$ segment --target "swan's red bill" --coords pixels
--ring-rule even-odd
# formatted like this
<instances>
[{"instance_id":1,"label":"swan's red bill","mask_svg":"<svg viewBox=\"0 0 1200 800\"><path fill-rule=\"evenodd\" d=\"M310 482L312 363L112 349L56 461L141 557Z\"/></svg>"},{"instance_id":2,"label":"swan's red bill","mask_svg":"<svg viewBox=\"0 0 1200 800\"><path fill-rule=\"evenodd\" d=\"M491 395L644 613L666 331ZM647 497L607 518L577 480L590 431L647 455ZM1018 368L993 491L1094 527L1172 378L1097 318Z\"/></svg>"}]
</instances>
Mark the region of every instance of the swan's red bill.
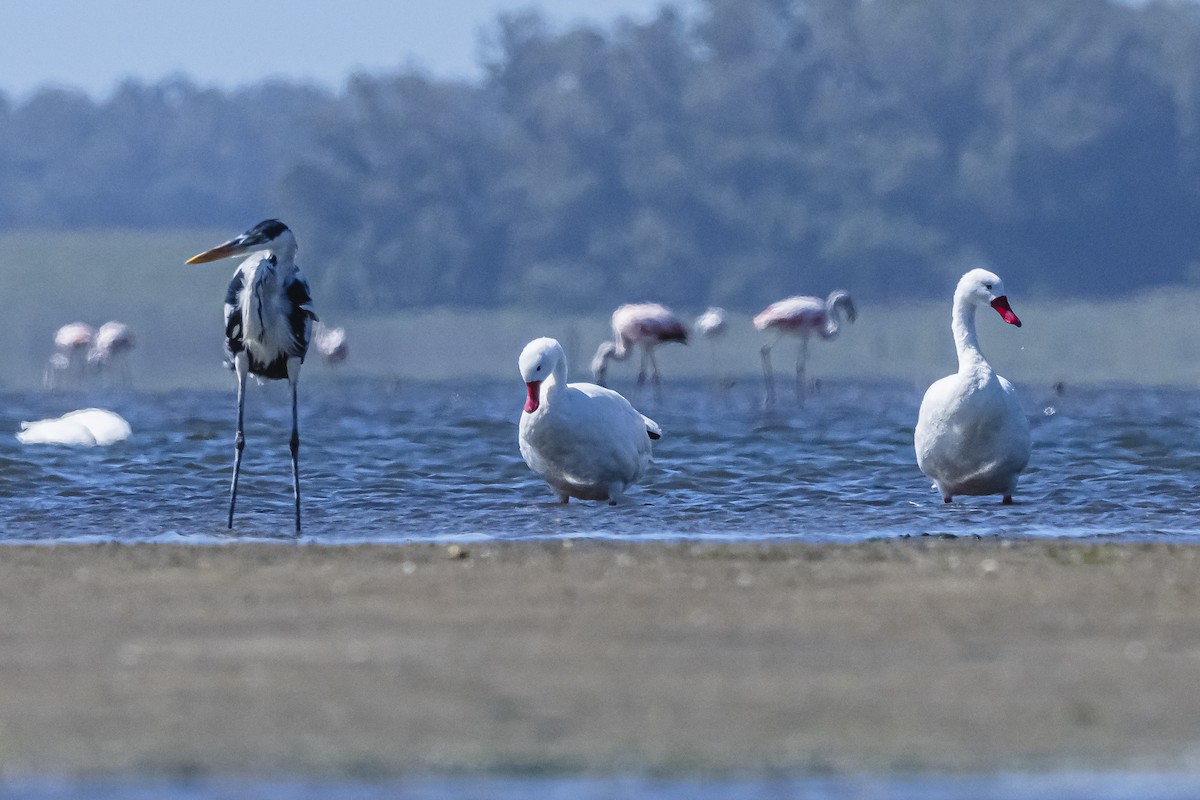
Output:
<instances>
[{"instance_id":1,"label":"swan's red bill","mask_svg":"<svg viewBox=\"0 0 1200 800\"><path fill-rule=\"evenodd\" d=\"M526 384L528 393L526 402L524 406L524 412L531 413L537 410L539 406L539 394L541 381L530 381Z\"/></svg>"},{"instance_id":2,"label":"swan's red bill","mask_svg":"<svg viewBox=\"0 0 1200 800\"><path fill-rule=\"evenodd\" d=\"M1007 323L1020 327L1022 323L1013 311L1010 306L1006 296L1000 296L991 301L991 305Z\"/></svg>"}]
</instances>

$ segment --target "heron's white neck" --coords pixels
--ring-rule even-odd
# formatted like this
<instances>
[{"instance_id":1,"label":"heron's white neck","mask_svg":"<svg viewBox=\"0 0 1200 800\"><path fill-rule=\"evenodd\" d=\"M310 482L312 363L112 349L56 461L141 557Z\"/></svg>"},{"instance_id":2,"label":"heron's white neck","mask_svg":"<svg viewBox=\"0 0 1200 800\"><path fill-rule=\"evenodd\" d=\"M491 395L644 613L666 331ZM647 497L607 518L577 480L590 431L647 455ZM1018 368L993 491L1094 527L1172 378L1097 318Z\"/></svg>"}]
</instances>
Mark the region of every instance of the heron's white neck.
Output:
<instances>
[{"instance_id":1,"label":"heron's white neck","mask_svg":"<svg viewBox=\"0 0 1200 800\"><path fill-rule=\"evenodd\" d=\"M294 264L284 262L277 251L264 249L253 253L240 265L244 277L240 300L240 306L242 310L243 338L249 348L260 344L269 350L274 343L266 343L271 312L282 295L282 288L285 277L295 270Z\"/></svg>"},{"instance_id":2,"label":"heron's white neck","mask_svg":"<svg viewBox=\"0 0 1200 800\"><path fill-rule=\"evenodd\" d=\"M976 303L965 297L955 297L952 318L952 328L958 359L960 373L974 371L980 368L990 368L979 347L976 330Z\"/></svg>"},{"instance_id":3,"label":"heron's white neck","mask_svg":"<svg viewBox=\"0 0 1200 800\"><path fill-rule=\"evenodd\" d=\"M281 271L286 272L295 269L295 258L298 248L297 242L290 230L285 230L283 233L270 242L270 247L266 248L275 256Z\"/></svg>"},{"instance_id":4,"label":"heron's white neck","mask_svg":"<svg viewBox=\"0 0 1200 800\"><path fill-rule=\"evenodd\" d=\"M275 255L280 268L286 271L295 269L295 258L297 250L297 246L294 239L290 237L281 237L274 245L271 251Z\"/></svg>"}]
</instances>

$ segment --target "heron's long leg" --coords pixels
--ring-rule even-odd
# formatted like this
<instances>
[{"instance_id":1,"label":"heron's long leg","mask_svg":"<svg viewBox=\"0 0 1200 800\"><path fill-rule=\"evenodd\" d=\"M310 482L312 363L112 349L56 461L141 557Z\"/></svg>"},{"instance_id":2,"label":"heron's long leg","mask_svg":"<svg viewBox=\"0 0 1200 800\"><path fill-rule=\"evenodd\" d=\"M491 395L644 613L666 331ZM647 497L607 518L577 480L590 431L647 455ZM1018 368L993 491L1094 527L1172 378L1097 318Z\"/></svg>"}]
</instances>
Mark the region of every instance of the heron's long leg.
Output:
<instances>
[{"instance_id":1,"label":"heron's long leg","mask_svg":"<svg viewBox=\"0 0 1200 800\"><path fill-rule=\"evenodd\" d=\"M289 380L292 397L292 431L290 441L290 447L292 466L295 507L295 529L298 535L301 529L301 497L299 479L298 454L300 441L298 429L298 402L297 381L291 378L292 372L289 368Z\"/></svg>"},{"instance_id":2,"label":"heron's long leg","mask_svg":"<svg viewBox=\"0 0 1200 800\"><path fill-rule=\"evenodd\" d=\"M241 462L244 448L244 413L245 391L248 369L248 358L245 353L239 353L234 360L237 383L237 425L235 437L235 460L230 492L230 500L228 520L228 528L232 530L237 493Z\"/></svg>"}]
</instances>

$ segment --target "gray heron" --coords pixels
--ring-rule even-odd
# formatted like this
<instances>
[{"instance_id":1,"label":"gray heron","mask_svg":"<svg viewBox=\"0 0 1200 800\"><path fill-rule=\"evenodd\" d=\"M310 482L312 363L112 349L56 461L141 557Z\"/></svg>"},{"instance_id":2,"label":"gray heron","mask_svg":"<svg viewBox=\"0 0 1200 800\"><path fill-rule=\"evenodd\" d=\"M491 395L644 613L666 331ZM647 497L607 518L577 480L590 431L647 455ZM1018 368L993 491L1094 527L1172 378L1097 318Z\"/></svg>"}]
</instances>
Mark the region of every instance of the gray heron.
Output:
<instances>
[{"instance_id":1,"label":"gray heron","mask_svg":"<svg viewBox=\"0 0 1200 800\"><path fill-rule=\"evenodd\" d=\"M269 380L287 379L291 390L292 412L291 453L296 533L301 530L301 501L298 460L299 448L297 382L310 340L312 324L316 319L308 284L300 274L294 260L298 245L290 229L279 220L268 219L230 240L188 259L187 264L197 264L246 255L236 270L227 290L224 308L226 354L237 376L237 422L234 466L230 492L228 526L232 530L244 441L244 409L247 375Z\"/></svg>"}]
</instances>

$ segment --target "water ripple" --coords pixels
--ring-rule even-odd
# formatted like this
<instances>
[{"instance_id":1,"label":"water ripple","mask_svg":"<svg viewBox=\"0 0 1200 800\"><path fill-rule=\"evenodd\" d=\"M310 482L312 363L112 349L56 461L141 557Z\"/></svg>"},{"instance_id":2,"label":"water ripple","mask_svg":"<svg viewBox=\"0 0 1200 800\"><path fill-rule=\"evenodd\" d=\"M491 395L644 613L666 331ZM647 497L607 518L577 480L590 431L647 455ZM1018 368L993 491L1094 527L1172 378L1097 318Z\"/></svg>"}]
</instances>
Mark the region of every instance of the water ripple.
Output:
<instances>
[{"instance_id":1,"label":"water ripple","mask_svg":"<svg viewBox=\"0 0 1200 800\"><path fill-rule=\"evenodd\" d=\"M965 498L945 507L915 465L911 437L922 390L907 386L828 383L801 408L783 404L767 412L750 396L714 397L706 384L672 384L663 403L643 402L641 407L665 428L652 473L621 507L586 502L559 507L548 488L525 468L515 445L524 388L519 385L385 384L350 380L341 384L305 385L302 400L302 471L306 516L304 540L327 543L467 538L800 539L830 542L919 535L1109 537L1190 539L1199 533L1200 500L1194 489L1200 468L1200 395L1178 389L1126 388L1078 389L1063 397L1022 386L1033 430L1034 456L1014 506L1002 507L995 498ZM11 437L0 437L0 496L5 506L0 541L290 541L289 401L285 386L256 387L248 399L244 471L235 532L224 531L232 443L233 391L69 397L39 393L7 393L0 422L15 433L20 420L52 416L82 405L104 405L127 417L135 431L130 441L104 450L21 446Z\"/></svg>"}]
</instances>

